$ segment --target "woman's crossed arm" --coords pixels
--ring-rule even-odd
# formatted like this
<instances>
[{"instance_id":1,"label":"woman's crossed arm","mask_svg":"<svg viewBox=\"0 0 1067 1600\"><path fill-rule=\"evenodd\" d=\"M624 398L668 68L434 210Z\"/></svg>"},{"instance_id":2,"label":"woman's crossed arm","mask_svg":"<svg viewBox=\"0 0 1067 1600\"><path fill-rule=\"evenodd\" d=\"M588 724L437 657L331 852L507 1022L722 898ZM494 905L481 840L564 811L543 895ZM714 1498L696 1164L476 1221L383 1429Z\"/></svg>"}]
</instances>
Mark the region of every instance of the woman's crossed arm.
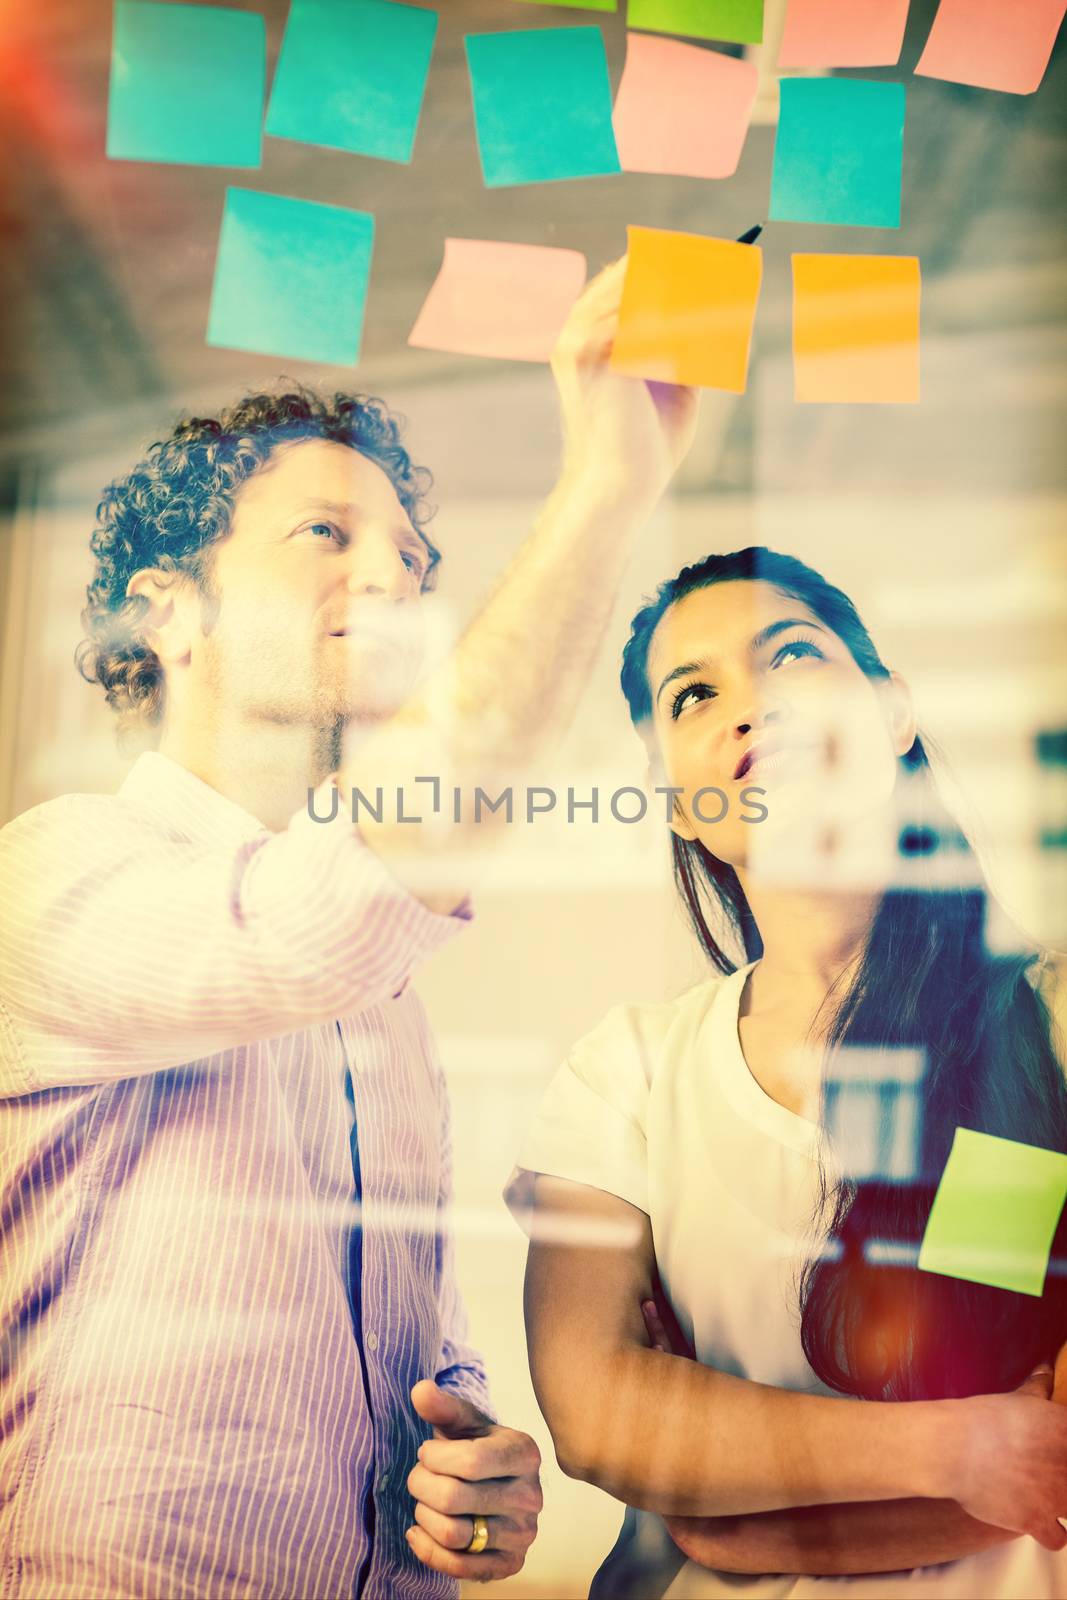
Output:
<instances>
[{"instance_id":1,"label":"woman's crossed arm","mask_svg":"<svg viewBox=\"0 0 1067 1600\"><path fill-rule=\"evenodd\" d=\"M649 1218L626 1202L586 1186L539 1176L535 1184L535 1219L526 1280L526 1318L534 1385L564 1472L599 1486L628 1504L676 1519L716 1519L705 1526L676 1521L669 1526L692 1559L728 1570L829 1572L893 1570L955 1559L1028 1532L1052 1550L1067 1544L1056 1517L1067 1515L1067 1409L1048 1405L1049 1380L1036 1379L1015 1394L929 1402L881 1403L798 1394L737 1378L650 1347L640 1306L652 1293L655 1263Z\"/></svg>"}]
</instances>

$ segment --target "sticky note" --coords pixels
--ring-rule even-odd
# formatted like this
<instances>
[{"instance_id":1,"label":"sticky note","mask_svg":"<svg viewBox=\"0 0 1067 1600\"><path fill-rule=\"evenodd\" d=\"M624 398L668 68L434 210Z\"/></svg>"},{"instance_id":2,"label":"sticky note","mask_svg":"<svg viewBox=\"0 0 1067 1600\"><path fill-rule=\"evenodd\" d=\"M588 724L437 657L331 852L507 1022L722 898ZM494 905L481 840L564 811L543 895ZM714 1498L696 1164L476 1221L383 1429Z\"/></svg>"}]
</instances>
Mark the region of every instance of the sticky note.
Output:
<instances>
[{"instance_id":1,"label":"sticky note","mask_svg":"<svg viewBox=\"0 0 1067 1600\"><path fill-rule=\"evenodd\" d=\"M1067 1155L958 1127L931 1210L918 1259L918 1269L1032 1295L1041 1295L1052 1243L1067 1194Z\"/></svg>"},{"instance_id":2,"label":"sticky note","mask_svg":"<svg viewBox=\"0 0 1067 1600\"><path fill-rule=\"evenodd\" d=\"M771 219L791 221L875 227L900 226L905 92L903 84L843 78L786 78L780 82L780 110L774 157L770 210Z\"/></svg>"},{"instance_id":3,"label":"sticky note","mask_svg":"<svg viewBox=\"0 0 1067 1600\"><path fill-rule=\"evenodd\" d=\"M793 337L795 397L798 402L902 403L919 401L920 300L921 282L919 261L915 257L839 254L793 254Z\"/></svg>"},{"instance_id":4,"label":"sticky note","mask_svg":"<svg viewBox=\"0 0 1067 1600\"><path fill-rule=\"evenodd\" d=\"M387 0L292 0L270 98L265 130L270 135L399 162L410 162L438 23L435 12Z\"/></svg>"},{"instance_id":5,"label":"sticky note","mask_svg":"<svg viewBox=\"0 0 1067 1600\"><path fill-rule=\"evenodd\" d=\"M564 5L569 9L580 9L607 12L615 12L617 8L617 0L523 0L523 4Z\"/></svg>"},{"instance_id":6,"label":"sticky note","mask_svg":"<svg viewBox=\"0 0 1067 1600\"><path fill-rule=\"evenodd\" d=\"M579 251L504 242L446 238L443 265L407 341L412 346L465 354L547 363L570 311L585 285L587 261Z\"/></svg>"},{"instance_id":7,"label":"sticky note","mask_svg":"<svg viewBox=\"0 0 1067 1600\"><path fill-rule=\"evenodd\" d=\"M741 43L758 43L762 41L763 27L763 0L630 0L627 18L629 28L682 35L699 39Z\"/></svg>"},{"instance_id":8,"label":"sticky note","mask_svg":"<svg viewBox=\"0 0 1067 1600\"><path fill-rule=\"evenodd\" d=\"M727 177L736 172L758 86L758 71L753 63L676 40L630 32L627 39L627 55L614 108L614 128L623 171L657 173L710 179Z\"/></svg>"},{"instance_id":9,"label":"sticky note","mask_svg":"<svg viewBox=\"0 0 1067 1600\"><path fill-rule=\"evenodd\" d=\"M374 217L361 211L263 192L231 187L226 195L207 334L207 344L312 361L350 365L358 361L374 235Z\"/></svg>"},{"instance_id":10,"label":"sticky note","mask_svg":"<svg viewBox=\"0 0 1067 1600\"><path fill-rule=\"evenodd\" d=\"M758 248L731 241L657 229L629 227L627 265L611 365L615 371L653 380L740 392L745 390L752 331L762 275L762 253Z\"/></svg>"},{"instance_id":11,"label":"sticky note","mask_svg":"<svg viewBox=\"0 0 1067 1600\"><path fill-rule=\"evenodd\" d=\"M259 14L212 6L127 0L115 0L106 145L108 158L218 166L259 167L261 159L261 129L266 68L264 20Z\"/></svg>"},{"instance_id":12,"label":"sticky note","mask_svg":"<svg viewBox=\"0 0 1067 1600\"><path fill-rule=\"evenodd\" d=\"M789 0L777 65L784 68L862 67L892 65L900 59L910 0Z\"/></svg>"},{"instance_id":13,"label":"sticky note","mask_svg":"<svg viewBox=\"0 0 1067 1600\"><path fill-rule=\"evenodd\" d=\"M579 27L530 29L467 36L465 42L472 87L476 131L485 181L489 187L577 178L621 171L612 125L611 89L603 38L598 26Z\"/></svg>"},{"instance_id":14,"label":"sticky note","mask_svg":"<svg viewBox=\"0 0 1067 1600\"><path fill-rule=\"evenodd\" d=\"M1041 84L1067 5L1063 0L978 0L942 0L915 73L1014 94L1032 94Z\"/></svg>"}]
</instances>

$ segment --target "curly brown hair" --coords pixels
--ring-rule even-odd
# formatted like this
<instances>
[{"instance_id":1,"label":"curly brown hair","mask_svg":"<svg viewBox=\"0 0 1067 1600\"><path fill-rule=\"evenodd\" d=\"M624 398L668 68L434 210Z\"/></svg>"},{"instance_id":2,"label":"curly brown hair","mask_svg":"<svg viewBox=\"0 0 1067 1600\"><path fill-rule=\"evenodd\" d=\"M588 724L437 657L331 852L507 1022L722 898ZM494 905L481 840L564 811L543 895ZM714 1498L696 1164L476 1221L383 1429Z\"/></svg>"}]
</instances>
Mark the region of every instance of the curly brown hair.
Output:
<instances>
[{"instance_id":1,"label":"curly brown hair","mask_svg":"<svg viewBox=\"0 0 1067 1600\"><path fill-rule=\"evenodd\" d=\"M403 420L377 398L337 393L330 401L301 385L283 393L249 393L215 419L191 417L181 419L168 437L150 445L142 461L104 490L90 543L96 562L81 620L87 635L76 648L75 663L85 681L100 684L119 719L119 735L161 723L164 707L164 671L158 656L140 635L139 625L149 607L148 596L126 596L128 580L138 569L153 568L189 578L209 597L213 547L227 534L237 492L280 445L316 438L342 443L364 453L387 473L400 501L426 546L429 559L422 590L434 588L441 556L423 527L434 512L424 499L432 480L426 468L414 465L401 440Z\"/></svg>"}]
</instances>

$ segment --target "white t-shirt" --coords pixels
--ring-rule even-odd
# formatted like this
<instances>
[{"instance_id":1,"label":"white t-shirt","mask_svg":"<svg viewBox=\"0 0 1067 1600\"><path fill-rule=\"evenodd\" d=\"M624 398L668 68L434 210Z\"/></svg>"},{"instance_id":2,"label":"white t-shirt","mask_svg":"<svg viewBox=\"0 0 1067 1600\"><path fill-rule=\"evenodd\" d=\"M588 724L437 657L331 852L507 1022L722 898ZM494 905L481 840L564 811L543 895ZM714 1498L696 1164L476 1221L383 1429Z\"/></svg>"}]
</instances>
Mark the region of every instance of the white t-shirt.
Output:
<instances>
[{"instance_id":1,"label":"white t-shirt","mask_svg":"<svg viewBox=\"0 0 1067 1600\"><path fill-rule=\"evenodd\" d=\"M738 1039L738 1009L750 965L725 978L712 977L671 1002L616 1007L576 1045L551 1082L521 1149L507 1198L517 1210L528 1200L531 1171L569 1179L618 1196L649 1215L663 1287L701 1362L733 1375L791 1390L830 1395L804 1357L799 1335L797 1276L810 1248L817 1196L819 1129L769 1097L749 1071ZM848 1594L850 1600L935 1597L940 1600L1067 1600L1067 1552L1055 1554L1025 1537L956 1562L887 1575L843 1577L751 1576L715 1572L684 1559L656 1514L628 1509L618 1541L594 1580L591 1596L638 1600L691 1600L711 1596L785 1597L798 1600Z\"/></svg>"}]
</instances>

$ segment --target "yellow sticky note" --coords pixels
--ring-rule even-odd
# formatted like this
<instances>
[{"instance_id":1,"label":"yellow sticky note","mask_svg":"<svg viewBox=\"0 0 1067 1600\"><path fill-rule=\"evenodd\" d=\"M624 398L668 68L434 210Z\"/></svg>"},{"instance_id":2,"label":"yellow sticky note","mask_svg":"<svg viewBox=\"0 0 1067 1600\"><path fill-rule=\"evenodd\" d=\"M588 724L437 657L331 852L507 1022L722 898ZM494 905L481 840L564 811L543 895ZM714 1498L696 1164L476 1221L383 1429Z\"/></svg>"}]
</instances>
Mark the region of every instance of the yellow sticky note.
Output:
<instances>
[{"instance_id":1,"label":"yellow sticky note","mask_svg":"<svg viewBox=\"0 0 1067 1600\"><path fill-rule=\"evenodd\" d=\"M835 403L916 403L920 397L920 265L916 257L839 254L793 254L793 336L795 397L798 402Z\"/></svg>"},{"instance_id":2,"label":"yellow sticky note","mask_svg":"<svg viewBox=\"0 0 1067 1600\"><path fill-rule=\"evenodd\" d=\"M628 259L611 365L616 372L669 383L745 392L751 339L762 274L762 252L754 245L678 232L631 226L628 230Z\"/></svg>"}]
</instances>

